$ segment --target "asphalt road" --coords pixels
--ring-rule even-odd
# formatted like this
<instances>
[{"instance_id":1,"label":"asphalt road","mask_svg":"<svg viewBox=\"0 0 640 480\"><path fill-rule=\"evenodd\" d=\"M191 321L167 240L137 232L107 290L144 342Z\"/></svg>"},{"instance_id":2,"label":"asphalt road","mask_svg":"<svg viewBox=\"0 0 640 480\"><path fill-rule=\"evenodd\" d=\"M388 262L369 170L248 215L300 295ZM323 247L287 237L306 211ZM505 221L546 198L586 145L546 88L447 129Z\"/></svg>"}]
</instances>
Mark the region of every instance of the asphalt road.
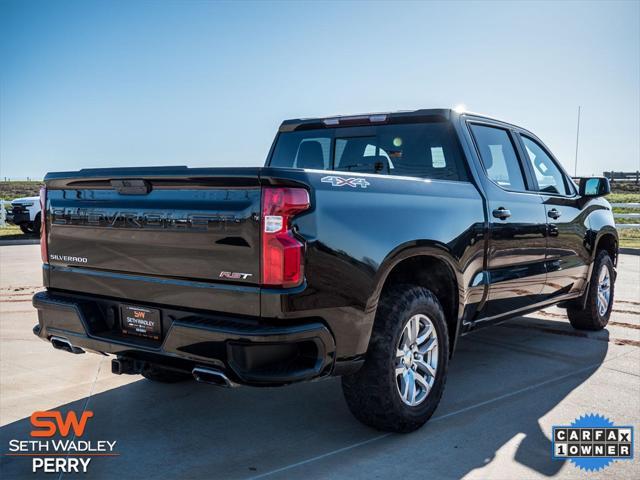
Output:
<instances>
[{"instance_id":1,"label":"asphalt road","mask_svg":"<svg viewBox=\"0 0 640 480\"><path fill-rule=\"evenodd\" d=\"M84 439L117 441L117 457L92 458L88 478L346 478L353 479L390 478L584 478L586 474L571 463L551 460L551 426L569 424L580 415L599 412L616 423L636 426L635 461L616 461L604 471L588 474L589 478L640 478L639 452L640 408L640 256L621 256L614 311L609 328L601 332L585 334L571 329L562 310L553 308L463 337L452 363L443 400L430 423L410 435L384 434L361 425L348 413L337 379L273 389L223 389L191 382L171 385L154 384L137 376L115 376L110 373L110 358L88 354L75 356L55 349L34 337L30 330L37 321L30 297L40 284L39 246L0 246L0 453L7 453L9 439L29 439L31 413L37 410L93 410ZM0 456L1 478L33 478L30 458Z\"/></svg>"}]
</instances>

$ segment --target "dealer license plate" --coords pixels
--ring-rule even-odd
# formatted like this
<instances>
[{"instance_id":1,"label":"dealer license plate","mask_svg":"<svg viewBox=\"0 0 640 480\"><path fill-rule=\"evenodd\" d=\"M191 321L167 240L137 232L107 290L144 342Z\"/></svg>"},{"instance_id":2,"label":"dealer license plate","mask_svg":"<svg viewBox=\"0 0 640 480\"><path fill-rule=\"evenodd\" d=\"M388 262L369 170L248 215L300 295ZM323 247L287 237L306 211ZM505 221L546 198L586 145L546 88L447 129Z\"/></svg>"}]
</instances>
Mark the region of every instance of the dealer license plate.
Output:
<instances>
[{"instance_id":1,"label":"dealer license plate","mask_svg":"<svg viewBox=\"0 0 640 480\"><path fill-rule=\"evenodd\" d=\"M160 310L128 305L120 305L122 333L136 335L157 340L161 338L161 329Z\"/></svg>"}]
</instances>

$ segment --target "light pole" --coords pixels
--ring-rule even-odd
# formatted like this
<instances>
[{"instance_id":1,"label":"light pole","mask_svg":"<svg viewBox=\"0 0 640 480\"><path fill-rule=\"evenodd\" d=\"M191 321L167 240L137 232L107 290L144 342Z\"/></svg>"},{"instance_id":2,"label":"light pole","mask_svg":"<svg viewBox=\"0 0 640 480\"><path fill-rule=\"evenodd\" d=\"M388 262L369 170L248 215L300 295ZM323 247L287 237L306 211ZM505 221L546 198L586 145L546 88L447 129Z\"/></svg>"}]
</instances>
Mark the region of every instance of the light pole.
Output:
<instances>
[{"instance_id":1,"label":"light pole","mask_svg":"<svg viewBox=\"0 0 640 480\"><path fill-rule=\"evenodd\" d=\"M574 168L574 177L577 177L578 152L579 138L580 124L581 106L578 106L577 128L576 139L575 159Z\"/></svg>"}]
</instances>

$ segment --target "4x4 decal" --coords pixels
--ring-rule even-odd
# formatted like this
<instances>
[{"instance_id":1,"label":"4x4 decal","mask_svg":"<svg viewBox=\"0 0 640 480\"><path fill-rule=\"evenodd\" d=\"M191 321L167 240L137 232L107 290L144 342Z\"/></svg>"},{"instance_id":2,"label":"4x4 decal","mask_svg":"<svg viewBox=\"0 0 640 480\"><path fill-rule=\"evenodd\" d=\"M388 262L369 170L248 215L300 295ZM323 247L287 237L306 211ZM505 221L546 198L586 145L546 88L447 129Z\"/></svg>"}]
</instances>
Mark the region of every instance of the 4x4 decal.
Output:
<instances>
[{"instance_id":1,"label":"4x4 decal","mask_svg":"<svg viewBox=\"0 0 640 480\"><path fill-rule=\"evenodd\" d=\"M326 176L321 179L321 182L327 183L331 183L335 187L349 186L354 188L358 187L365 188L371 184L365 180L367 179L356 177L346 178L335 176Z\"/></svg>"}]
</instances>

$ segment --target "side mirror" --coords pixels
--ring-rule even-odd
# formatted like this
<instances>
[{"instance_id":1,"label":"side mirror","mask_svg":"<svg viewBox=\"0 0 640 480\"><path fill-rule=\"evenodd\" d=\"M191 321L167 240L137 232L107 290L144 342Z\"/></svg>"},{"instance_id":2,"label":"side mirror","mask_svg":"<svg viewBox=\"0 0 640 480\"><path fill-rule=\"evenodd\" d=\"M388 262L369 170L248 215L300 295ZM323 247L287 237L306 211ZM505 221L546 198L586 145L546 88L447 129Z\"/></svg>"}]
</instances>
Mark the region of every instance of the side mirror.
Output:
<instances>
[{"instance_id":1,"label":"side mirror","mask_svg":"<svg viewBox=\"0 0 640 480\"><path fill-rule=\"evenodd\" d=\"M593 177L589 178L585 178L581 179L579 187L579 192L580 196L591 197L598 197L608 195L611 191L609 180L605 177Z\"/></svg>"}]
</instances>

